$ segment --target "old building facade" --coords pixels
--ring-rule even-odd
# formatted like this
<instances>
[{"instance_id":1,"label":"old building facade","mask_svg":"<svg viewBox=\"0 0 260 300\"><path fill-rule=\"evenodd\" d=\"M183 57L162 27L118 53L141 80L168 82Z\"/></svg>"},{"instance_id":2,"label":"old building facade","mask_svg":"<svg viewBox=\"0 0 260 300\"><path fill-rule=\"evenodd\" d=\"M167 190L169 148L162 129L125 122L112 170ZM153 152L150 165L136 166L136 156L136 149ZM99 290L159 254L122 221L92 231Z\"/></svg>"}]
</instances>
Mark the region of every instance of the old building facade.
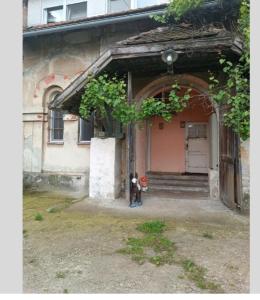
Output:
<instances>
[{"instance_id":1,"label":"old building facade","mask_svg":"<svg viewBox=\"0 0 260 300\"><path fill-rule=\"evenodd\" d=\"M232 177L233 190L237 188L239 182L242 198L246 199L249 192L248 142L237 146L234 153L223 144L224 134L230 139L230 133L224 133L221 123L221 113L207 93L208 87L208 70L217 70L218 53L222 51L234 59L239 56L239 40L224 27L203 26L203 30L194 30L181 25L170 28L157 23L149 16L164 12L166 1L158 0L147 1L137 0L126 1L116 0L107 1L51 0L30 0L24 6L26 24L24 32L24 106L23 116L24 124L24 181L25 187L52 189L60 188L65 191L88 195L90 186L97 186L99 191L114 185L114 192L108 197L117 196L126 189L129 170L136 170L140 176L148 175L155 188L183 191L196 192L208 193L213 200L218 200L222 194L228 195L226 203L231 208L244 206L244 202L222 187L227 167L221 157L231 155L233 159L238 158L238 162L232 165L232 172L240 175ZM78 116L80 94L90 72L98 74L103 72L116 73L128 75L129 99L140 102L147 97L165 98L173 83L177 80L183 89L192 88L192 101L187 109L174 117L169 124L156 116L141 129L135 127L124 132L124 138L111 140L94 138L93 120L85 121ZM161 60L161 53L172 48L178 53L179 57L174 68L174 74L167 72L167 65ZM106 164L113 169L115 179L111 182L106 179ZM211 5L201 14L210 14L213 8L220 16L223 8ZM182 181L188 176L188 182L180 184L176 174L182 174ZM129 134L132 129L133 139ZM99 196L107 194L107 190Z\"/></svg>"}]
</instances>

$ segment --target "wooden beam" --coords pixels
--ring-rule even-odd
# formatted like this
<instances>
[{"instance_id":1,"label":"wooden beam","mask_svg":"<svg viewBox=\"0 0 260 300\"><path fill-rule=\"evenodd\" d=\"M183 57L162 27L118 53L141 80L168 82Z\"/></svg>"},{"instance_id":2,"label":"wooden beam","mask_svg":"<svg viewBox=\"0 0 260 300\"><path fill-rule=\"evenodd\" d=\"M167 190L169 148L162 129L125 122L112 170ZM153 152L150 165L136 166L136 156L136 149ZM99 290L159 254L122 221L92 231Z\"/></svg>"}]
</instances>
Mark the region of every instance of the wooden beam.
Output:
<instances>
[{"instance_id":1,"label":"wooden beam","mask_svg":"<svg viewBox=\"0 0 260 300\"><path fill-rule=\"evenodd\" d=\"M130 59L160 56L162 51L169 48L172 48L180 54L186 54L187 50L196 53L217 53L224 50L232 52L238 55L241 53L241 41L237 36L233 36L228 32L220 36L208 37L197 39L178 40L169 42L153 43L143 45L119 46L115 48L112 48L104 53L82 74L71 83L49 106L50 109L62 109L65 102L71 99L76 94L83 89L87 81L89 75L97 76L102 71L113 61L117 61L121 60Z\"/></svg>"},{"instance_id":2,"label":"wooden beam","mask_svg":"<svg viewBox=\"0 0 260 300\"><path fill-rule=\"evenodd\" d=\"M128 202L130 202L130 174L134 172L133 167L133 124L129 124L127 127L126 138L126 174L125 189L126 195L125 195ZM128 102L130 105L133 101L133 96L132 77L132 73L128 71L128 81L127 88L128 98Z\"/></svg>"}]
</instances>

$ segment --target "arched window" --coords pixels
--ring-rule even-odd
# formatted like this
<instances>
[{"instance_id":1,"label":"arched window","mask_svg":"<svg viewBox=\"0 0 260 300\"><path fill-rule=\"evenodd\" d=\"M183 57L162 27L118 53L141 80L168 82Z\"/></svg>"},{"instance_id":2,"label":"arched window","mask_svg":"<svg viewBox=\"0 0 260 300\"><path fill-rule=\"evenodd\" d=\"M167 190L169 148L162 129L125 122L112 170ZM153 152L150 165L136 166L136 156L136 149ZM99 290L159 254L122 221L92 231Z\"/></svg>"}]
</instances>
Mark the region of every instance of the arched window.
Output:
<instances>
[{"instance_id":1,"label":"arched window","mask_svg":"<svg viewBox=\"0 0 260 300\"><path fill-rule=\"evenodd\" d=\"M64 123L63 116L64 112L60 110L50 110L49 113L49 142L52 143L63 143L64 131ZM53 101L59 94L59 92L56 92L51 95L51 101Z\"/></svg>"}]
</instances>

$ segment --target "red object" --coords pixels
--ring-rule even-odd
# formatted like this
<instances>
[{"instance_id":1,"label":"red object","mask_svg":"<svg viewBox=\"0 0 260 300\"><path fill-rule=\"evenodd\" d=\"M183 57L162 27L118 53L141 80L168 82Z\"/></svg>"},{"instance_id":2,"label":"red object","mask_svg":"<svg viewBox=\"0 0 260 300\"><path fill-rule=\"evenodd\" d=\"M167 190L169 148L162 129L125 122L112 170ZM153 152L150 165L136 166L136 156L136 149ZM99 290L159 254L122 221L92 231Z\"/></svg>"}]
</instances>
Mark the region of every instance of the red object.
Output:
<instances>
[{"instance_id":1,"label":"red object","mask_svg":"<svg viewBox=\"0 0 260 300\"><path fill-rule=\"evenodd\" d=\"M142 187L147 187L148 185L148 178L145 176L144 176L140 178L140 183Z\"/></svg>"}]
</instances>

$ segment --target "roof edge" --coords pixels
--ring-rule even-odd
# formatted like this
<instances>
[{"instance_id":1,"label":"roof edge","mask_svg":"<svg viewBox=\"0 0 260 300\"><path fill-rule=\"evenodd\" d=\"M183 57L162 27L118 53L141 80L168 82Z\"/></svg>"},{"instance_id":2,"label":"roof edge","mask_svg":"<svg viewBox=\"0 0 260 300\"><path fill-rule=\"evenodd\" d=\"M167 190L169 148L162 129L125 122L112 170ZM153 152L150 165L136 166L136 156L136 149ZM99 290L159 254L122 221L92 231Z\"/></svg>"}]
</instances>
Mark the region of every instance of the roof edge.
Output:
<instances>
[{"instance_id":1,"label":"roof edge","mask_svg":"<svg viewBox=\"0 0 260 300\"><path fill-rule=\"evenodd\" d=\"M142 19L147 18L151 15L160 14L158 15L165 13L166 7L165 3L162 5L151 6L148 8L136 9L122 12L113 14L107 14L96 16L90 17L85 19L81 19L74 21L63 22L54 24L48 26L44 24L37 26L28 27L24 30L23 35L24 39L30 37L50 34L56 32L62 32L71 31L75 30L107 25L115 23L120 23L128 21Z\"/></svg>"}]
</instances>

